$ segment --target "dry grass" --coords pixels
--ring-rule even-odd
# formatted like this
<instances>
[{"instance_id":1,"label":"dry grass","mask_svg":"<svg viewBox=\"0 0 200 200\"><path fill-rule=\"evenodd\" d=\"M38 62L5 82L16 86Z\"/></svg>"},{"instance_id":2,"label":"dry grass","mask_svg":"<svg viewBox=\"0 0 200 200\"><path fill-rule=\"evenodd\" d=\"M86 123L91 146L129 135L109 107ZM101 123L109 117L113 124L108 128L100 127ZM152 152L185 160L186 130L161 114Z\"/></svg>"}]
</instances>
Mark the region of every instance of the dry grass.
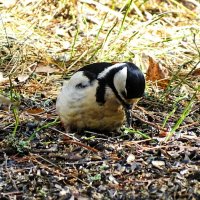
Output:
<instances>
[{"instance_id":1,"label":"dry grass","mask_svg":"<svg viewBox=\"0 0 200 200\"><path fill-rule=\"evenodd\" d=\"M142 59L142 55L149 55L155 58L173 71L179 66L190 61L199 61L199 55L193 40L193 34L196 33L196 45L199 46L199 14L200 4L196 1L187 1L186 3L174 1L132 1L117 3L108 1L103 5L94 1L86 1L82 0L75 4L64 1L53 2L47 1L21 1L25 3L17 1L15 6L5 9L1 8L1 21L0 38L2 46L2 53L8 55L12 58L9 63L2 58L7 73L11 73L15 72L20 73L27 73L27 68L35 62L43 62L46 64L55 64L64 69L71 70L89 62L94 62L106 60L111 61L116 61L131 60L140 66L144 66L144 72L146 69L145 63ZM64 60L64 67L60 64ZM129 8L129 2L132 2ZM190 7L194 8L191 11Z\"/></svg>"},{"instance_id":2,"label":"dry grass","mask_svg":"<svg viewBox=\"0 0 200 200\"><path fill-rule=\"evenodd\" d=\"M29 141L40 138L40 142L36 143L40 145L54 144L57 139L60 129L49 128L57 126L57 116L54 111L56 96L62 84L63 78L67 78L76 70L82 66L89 63L107 61L113 62L132 61L146 73L149 64L147 59L149 55L168 71L167 77L170 81L168 87L162 90L155 83L147 82L147 97L140 103L147 111L135 113L147 120L152 118L158 125L169 132L169 139L175 132L178 136L180 129L188 133L187 127L197 127L200 120L199 115L200 89L199 85L200 76L194 74L195 69L200 68L200 4L198 0L130 0L124 1L102 0L98 1L92 0L61 0L55 1L45 0L35 1L24 0L0 1L0 71L4 75L0 79L0 104L2 100L8 101L1 94L10 98L14 103L9 110L1 104L0 121L0 147L5 148L5 142L14 147L20 152L26 152L31 147L35 148L34 143L30 145ZM145 138L145 135L155 136L155 127L151 127L153 131L140 124L138 130L132 132L141 133ZM115 139L110 138L103 139L110 142L116 147ZM70 144L68 153L73 151L75 143ZM125 145L125 139L122 143L128 148L128 153L133 150ZM196 136L199 137L199 128L196 128ZM86 144L91 139L83 140ZM150 143L148 148L153 148ZM69 173L66 169L63 173ZM33 159L34 163L38 160ZM38 136L40 132L44 133Z\"/></svg>"}]
</instances>

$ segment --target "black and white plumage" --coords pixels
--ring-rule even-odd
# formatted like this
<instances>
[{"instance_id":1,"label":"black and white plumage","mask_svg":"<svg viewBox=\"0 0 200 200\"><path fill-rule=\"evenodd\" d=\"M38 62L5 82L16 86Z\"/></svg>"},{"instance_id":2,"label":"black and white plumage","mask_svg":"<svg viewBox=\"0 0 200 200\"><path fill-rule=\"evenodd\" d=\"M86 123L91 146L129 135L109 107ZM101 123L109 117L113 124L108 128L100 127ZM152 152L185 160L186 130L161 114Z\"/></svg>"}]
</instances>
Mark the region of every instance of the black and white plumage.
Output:
<instances>
[{"instance_id":1,"label":"black and white plumage","mask_svg":"<svg viewBox=\"0 0 200 200\"><path fill-rule=\"evenodd\" d=\"M88 65L78 70L64 85L58 97L56 104L56 108L62 122L67 130L76 129L76 130L89 129L111 131L119 129L124 122L126 117L129 126L131 123L131 111L132 106L139 98L143 96L145 88L145 79L143 74L139 68L135 65L133 63L127 62L113 64L111 63L103 62L101 63L96 63Z\"/></svg>"}]
</instances>

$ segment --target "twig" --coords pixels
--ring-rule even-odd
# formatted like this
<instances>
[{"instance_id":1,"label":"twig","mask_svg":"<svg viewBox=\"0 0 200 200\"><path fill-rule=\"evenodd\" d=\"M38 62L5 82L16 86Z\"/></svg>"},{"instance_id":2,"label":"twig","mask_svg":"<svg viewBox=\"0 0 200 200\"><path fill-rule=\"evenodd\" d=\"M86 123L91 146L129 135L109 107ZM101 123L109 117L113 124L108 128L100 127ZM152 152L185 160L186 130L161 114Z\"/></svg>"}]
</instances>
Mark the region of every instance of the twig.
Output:
<instances>
[{"instance_id":1,"label":"twig","mask_svg":"<svg viewBox=\"0 0 200 200\"><path fill-rule=\"evenodd\" d=\"M179 127L179 129L182 129L187 128L193 126L199 125L200 123L198 122L195 122L185 125Z\"/></svg>"},{"instance_id":2,"label":"twig","mask_svg":"<svg viewBox=\"0 0 200 200\"><path fill-rule=\"evenodd\" d=\"M137 115L132 112L132 116L137 119L144 123L149 125L159 130L161 130L167 132L167 129L163 128L157 124L147 121L141 118Z\"/></svg>"},{"instance_id":3,"label":"twig","mask_svg":"<svg viewBox=\"0 0 200 200\"><path fill-rule=\"evenodd\" d=\"M184 149L181 151L185 151L186 149L191 151L198 150L199 150L199 147L184 146L174 145L169 145L165 146L159 145L161 146L151 147L143 147L143 151L147 151L152 150L161 149L165 148L164 149L175 147L178 147L180 149Z\"/></svg>"},{"instance_id":4,"label":"twig","mask_svg":"<svg viewBox=\"0 0 200 200\"><path fill-rule=\"evenodd\" d=\"M152 139L143 139L145 140L133 141L123 141L122 143L125 145L133 145L145 142L150 141L152 141Z\"/></svg>"},{"instance_id":5,"label":"twig","mask_svg":"<svg viewBox=\"0 0 200 200\"><path fill-rule=\"evenodd\" d=\"M66 137L68 137L72 139L73 140L75 140L79 142L81 140L79 140L74 136L72 136L55 128L51 127L49 129L53 130L65 136Z\"/></svg>"},{"instance_id":6,"label":"twig","mask_svg":"<svg viewBox=\"0 0 200 200\"><path fill-rule=\"evenodd\" d=\"M23 192L17 191L13 191L15 192L8 192L2 193L4 192L0 193L2 196L12 196L17 195L15 196L23 195ZM13 198L15 199L16 199L18 198ZM12 198L8 198L11 199L12 199ZM2 199L4 199L3 197ZM6 197L5 199L7 199ZM21 199L21 198L20 197L20 199Z\"/></svg>"},{"instance_id":7,"label":"twig","mask_svg":"<svg viewBox=\"0 0 200 200\"><path fill-rule=\"evenodd\" d=\"M30 152L37 153L47 153L58 152L58 150L46 149L35 149L37 150L33 150Z\"/></svg>"},{"instance_id":8,"label":"twig","mask_svg":"<svg viewBox=\"0 0 200 200\"><path fill-rule=\"evenodd\" d=\"M73 137L66 133L64 133L54 128L51 128L51 129L56 131L62 134L67 137L71 138L73 140L71 140L64 138L63 139L63 143L67 143L74 144L81 146L95 153L99 152L97 149L93 148L82 143L75 137Z\"/></svg>"},{"instance_id":9,"label":"twig","mask_svg":"<svg viewBox=\"0 0 200 200\"><path fill-rule=\"evenodd\" d=\"M64 140L63 143L75 144L83 147L95 153L96 153L100 152L96 149L86 145L80 142L72 140Z\"/></svg>"},{"instance_id":10,"label":"twig","mask_svg":"<svg viewBox=\"0 0 200 200\"><path fill-rule=\"evenodd\" d=\"M104 134L96 133L97 132L87 131L88 130L84 131L84 133L88 133L92 135L102 137L106 139L104 140L109 140L110 138L110 137ZM102 138L101 137L101 139L102 139Z\"/></svg>"}]
</instances>

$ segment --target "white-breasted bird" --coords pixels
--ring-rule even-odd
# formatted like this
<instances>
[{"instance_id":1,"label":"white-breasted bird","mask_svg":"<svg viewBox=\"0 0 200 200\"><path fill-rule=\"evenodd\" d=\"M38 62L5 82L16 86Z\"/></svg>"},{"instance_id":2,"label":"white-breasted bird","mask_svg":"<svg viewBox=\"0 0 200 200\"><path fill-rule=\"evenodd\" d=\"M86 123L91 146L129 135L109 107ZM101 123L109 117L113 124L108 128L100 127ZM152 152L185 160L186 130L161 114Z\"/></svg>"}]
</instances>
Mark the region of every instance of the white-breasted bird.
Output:
<instances>
[{"instance_id":1,"label":"white-breasted bird","mask_svg":"<svg viewBox=\"0 0 200 200\"><path fill-rule=\"evenodd\" d=\"M132 106L139 98L143 96L145 88L145 79L143 73L134 63L127 62L112 64L114 63L101 62L103 63L96 63L88 65L78 70L64 85L57 99L56 108L58 114L66 130L80 130L87 129L94 130L111 131L118 130L127 118L128 127L131 125L131 112Z\"/></svg>"}]
</instances>

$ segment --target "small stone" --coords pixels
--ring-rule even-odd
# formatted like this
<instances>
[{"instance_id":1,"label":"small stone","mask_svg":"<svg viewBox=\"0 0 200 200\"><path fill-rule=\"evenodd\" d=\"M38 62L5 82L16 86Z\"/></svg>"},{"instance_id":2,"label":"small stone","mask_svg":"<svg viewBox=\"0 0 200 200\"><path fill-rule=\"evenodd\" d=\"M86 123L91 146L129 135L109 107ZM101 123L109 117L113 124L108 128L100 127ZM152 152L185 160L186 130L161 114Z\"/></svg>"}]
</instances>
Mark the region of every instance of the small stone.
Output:
<instances>
[{"instance_id":1,"label":"small stone","mask_svg":"<svg viewBox=\"0 0 200 200\"><path fill-rule=\"evenodd\" d=\"M163 166L165 166L165 162L163 161L152 161L152 165L157 168L160 169L162 169Z\"/></svg>"},{"instance_id":2,"label":"small stone","mask_svg":"<svg viewBox=\"0 0 200 200\"><path fill-rule=\"evenodd\" d=\"M135 160L135 156L133 154L129 154L129 156L128 156L126 161L127 161L128 164L130 164L134 162Z\"/></svg>"}]
</instances>

